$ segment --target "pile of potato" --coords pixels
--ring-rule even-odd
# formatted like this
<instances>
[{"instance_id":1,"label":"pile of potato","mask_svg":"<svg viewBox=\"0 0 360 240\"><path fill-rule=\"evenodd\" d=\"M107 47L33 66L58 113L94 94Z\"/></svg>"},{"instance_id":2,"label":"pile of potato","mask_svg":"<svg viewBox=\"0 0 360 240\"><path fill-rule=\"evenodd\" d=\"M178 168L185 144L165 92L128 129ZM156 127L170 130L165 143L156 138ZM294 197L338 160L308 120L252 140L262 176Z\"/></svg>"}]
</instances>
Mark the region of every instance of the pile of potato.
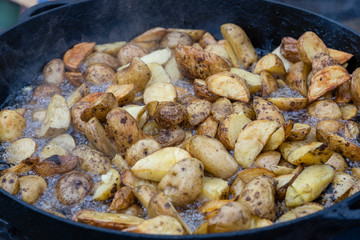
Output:
<instances>
[{"instance_id":1,"label":"pile of potato","mask_svg":"<svg viewBox=\"0 0 360 240\"><path fill-rule=\"evenodd\" d=\"M43 83L33 91L33 99L52 99L45 109L31 110L31 118L24 117L29 109L1 110L0 115L0 141L9 145L4 156L11 167L1 172L0 187L30 204L36 203L48 189L47 181L54 176L60 176L55 185L55 198L64 207L81 204L87 196L107 206L107 212L98 212L93 209L82 209L72 216L73 221L130 232L156 234L200 234L244 230L268 226L278 222L288 221L316 212L360 191L360 167L350 167L348 163L360 161L359 124L354 121L360 107L360 67L349 75L346 65L352 54L330 48L313 32L306 32L297 39L284 36L280 46L260 59L246 33L237 25L228 23L221 26L222 40L216 40L210 33L203 30L153 28L130 41L101 44L90 42L79 43L65 53L62 59L51 60L43 69ZM189 208L196 209L204 218L195 226L190 226L179 214ZM286 112L303 111L316 124L309 124L306 119L290 120ZM41 123L41 127L31 136L23 133L29 121ZM77 88L68 97L61 93L61 86L69 83ZM80 133L88 140L88 144L77 144L73 135ZM38 139L46 139L46 146L38 150ZM94 92L92 86L107 86L105 91ZM283 89L289 92L287 97L275 97ZM45 209L62 217L61 209Z\"/></svg>"}]
</instances>

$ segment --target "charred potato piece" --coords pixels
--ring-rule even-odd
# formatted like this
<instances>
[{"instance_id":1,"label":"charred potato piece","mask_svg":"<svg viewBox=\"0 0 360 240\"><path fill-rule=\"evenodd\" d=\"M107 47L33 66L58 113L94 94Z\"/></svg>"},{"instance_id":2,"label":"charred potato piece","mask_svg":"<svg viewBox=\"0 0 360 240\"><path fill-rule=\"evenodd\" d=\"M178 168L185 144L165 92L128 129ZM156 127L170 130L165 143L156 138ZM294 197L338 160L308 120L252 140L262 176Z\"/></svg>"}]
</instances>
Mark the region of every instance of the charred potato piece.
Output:
<instances>
[{"instance_id":1,"label":"charred potato piece","mask_svg":"<svg viewBox=\"0 0 360 240\"><path fill-rule=\"evenodd\" d=\"M54 59L52 60L46 64L43 70L43 78L46 83L59 85L64 81L65 73L65 66L64 62L60 59Z\"/></svg>"},{"instance_id":2,"label":"charred potato piece","mask_svg":"<svg viewBox=\"0 0 360 240\"><path fill-rule=\"evenodd\" d=\"M91 173L96 174L101 174L107 171L111 166L110 159L108 158L102 153L85 145L78 145L72 152L73 155L79 157L80 168Z\"/></svg>"},{"instance_id":3,"label":"charred potato piece","mask_svg":"<svg viewBox=\"0 0 360 240\"><path fill-rule=\"evenodd\" d=\"M214 116L209 116L201 123L200 123L196 129L196 134L199 135L204 135L210 137L215 138L216 134L218 130L218 122L212 117ZM225 145L224 142L223 144Z\"/></svg>"},{"instance_id":4,"label":"charred potato piece","mask_svg":"<svg viewBox=\"0 0 360 240\"><path fill-rule=\"evenodd\" d=\"M88 84L84 83L76 89L69 97L67 102L69 107L72 107L74 104L78 102L84 97L90 93L90 89Z\"/></svg>"},{"instance_id":5,"label":"charred potato piece","mask_svg":"<svg viewBox=\"0 0 360 240\"><path fill-rule=\"evenodd\" d=\"M204 79L211 75L221 72L230 70L230 67L226 60L219 56L215 54L189 46L184 46L180 44L175 49L175 58L178 65L180 71L182 75L187 77L191 79L195 79L197 78Z\"/></svg>"},{"instance_id":6,"label":"charred potato piece","mask_svg":"<svg viewBox=\"0 0 360 240\"><path fill-rule=\"evenodd\" d=\"M188 204L193 202L201 194L203 185L204 171L204 167L202 163L198 160L194 158L188 158L178 162L173 165L159 183L158 188L160 190L171 199L171 202L176 206L184 206Z\"/></svg>"},{"instance_id":7,"label":"charred potato piece","mask_svg":"<svg viewBox=\"0 0 360 240\"><path fill-rule=\"evenodd\" d=\"M6 169L0 172L1 174L5 174L10 172L18 174L21 174L26 173L30 171L34 168L35 165L39 163L39 157L38 156L34 157L28 158L20 162L20 163L16 165Z\"/></svg>"},{"instance_id":8,"label":"charred potato piece","mask_svg":"<svg viewBox=\"0 0 360 240\"><path fill-rule=\"evenodd\" d=\"M104 201L108 199L114 195L119 187L121 182L120 177L120 175L118 171L112 168L111 167L105 174L101 176L101 181L97 187L96 188L93 196L93 200L96 201Z\"/></svg>"},{"instance_id":9,"label":"charred potato piece","mask_svg":"<svg viewBox=\"0 0 360 240\"><path fill-rule=\"evenodd\" d=\"M227 151L225 147L223 146L221 142L215 139L204 136L198 135L194 135L196 136L191 137L189 145L189 151L192 156L200 160L204 164L205 170L212 174L213 176L218 177L225 179L230 177L235 174L238 168L238 164L236 162ZM220 165L223 168L219 168Z\"/></svg>"},{"instance_id":10,"label":"charred potato piece","mask_svg":"<svg viewBox=\"0 0 360 240\"><path fill-rule=\"evenodd\" d=\"M225 118L233 112L233 109L232 104L229 99L225 98L220 98L216 100L212 105L211 113L215 120L216 120L219 122L223 121Z\"/></svg>"},{"instance_id":11,"label":"charred potato piece","mask_svg":"<svg viewBox=\"0 0 360 240\"><path fill-rule=\"evenodd\" d=\"M119 50L118 55L117 55L120 65L125 65L130 62L136 57L142 57L147 54L148 54L148 51L144 48L137 44L133 42L129 42Z\"/></svg>"},{"instance_id":12,"label":"charred potato piece","mask_svg":"<svg viewBox=\"0 0 360 240\"><path fill-rule=\"evenodd\" d=\"M185 132L180 126L176 125L168 128L161 128L158 133L154 136L157 141L159 142L162 147L166 147L175 146L180 144L184 141L186 137Z\"/></svg>"},{"instance_id":13,"label":"charred potato piece","mask_svg":"<svg viewBox=\"0 0 360 240\"><path fill-rule=\"evenodd\" d=\"M89 55L86 59L84 64L88 66L98 63L105 64L115 70L119 67L119 64L118 59L109 54L105 52L102 52L98 51Z\"/></svg>"},{"instance_id":14,"label":"charred potato piece","mask_svg":"<svg viewBox=\"0 0 360 240\"><path fill-rule=\"evenodd\" d=\"M194 42L191 36L186 33L182 32L178 32L172 31L168 33L167 33L161 41L160 43L160 47L163 48L169 47L170 49L174 49L180 44L184 45L185 46L191 46Z\"/></svg>"},{"instance_id":15,"label":"charred potato piece","mask_svg":"<svg viewBox=\"0 0 360 240\"><path fill-rule=\"evenodd\" d=\"M301 61L301 59L299 55L297 44L297 40L291 37L283 37L281 41L280 49L281 53L285 58L293 63L295 63Z\"/></svg>"},{"instance_id":16,"label":"charred potato piece","mask_svg":"<svg viewBox=\"0 0 360 240\"><path fill-rule=\"evenodd\" d=\"M254 97L253 102L253 106L256 113L257 119L258 120L264 120L266 119L279 122L282 126L283 125L285 124L285 120L279 109L275 104L260 97Z\"/></svg>"},{"instance_id":17,"label":"charred potato piece","mask_svg":"<svg viewBox=\"0 0 360 240\"><path fill-rule=\"evenodd\" d=\"M216 101L219 97L219 96L213 93L207 88L206 83L204 80L199 79L195 79L194 82L194 92L197 97L204 99L208 101L212 102Z\"/></svg>"},{"instance_id":18,"label":"charred potato piece","mask_svg":"<svg viewBox=\"0 0 360 240\"><path fill-rule=\"evenodd\" d=\"M12 143L6 150L5 158L7 162L13 164L17 164L26 159L31 157L36 151L37 150L37 146L36 142L29 138L22 138Z\"/></svg>"},{"instance_id":19,"label":"charred potato piece","mask_svg":"<svg viewBox=\"0 0 360 240\"><path fill-rule=\"evenodd\" d=\"M351 80L351 85L350 89L351 97L353 101L354 105L355 104L359 110L360 108L360 67L353 72Z\"/></svg>"},{"instance_id":20,"label":"charred potato piece","mask_svg":"<svg viewBox=\"0 0 360 240\"><path fill-rule=\"evenodd\" d=\"M91 106L91 103L87 102L78 102L72 106L70 110L72 126L77 130L81 132L85 132L86 124L86 122L81 119L81 114L82 116L83 111Z\"/></svg>"},{"instance_id":21,"label":"charred potato piece","mask_svg":"<svg viewBox=\"0 0 360 240\"><path fill-rule=\"evenodd\" d=\"M118 102L113 93L107 92L99 97L93 102L92 102L90 106L83 111L80 117L84 122L88 122L91 118L95 117L101 122L105 122L107 114L113 109L117 108L118 106Z\"/></svg>"},{"instance_id":22,"label":"charred potato piece","mask_svg":"<svg viewBox=\"0 0 360 240\"><path fill-rule=\"evenodd\" d=\"M302 96L307 97L308 93L308 87L307 80L311 70L311 65L309 64L305 64L305 63L301 61L294 64L289 68L288 73L286 76L286 82L289 87L301 93Z\"/></svg>"},{"instance_id":23,"label":"charred potato piece","mask_svg":"<svg viewBox=\"0 0 360 240\"><path fill-rule=\"evenodd\" d=\"M317 101L311 104L307 107L307 111L310 116L315 117L319 119L342 119L342 115L341 111L339 107L334 101L330 100L320 100L322 101Z\"/></svg>"},{"instance_id":24,"label":"charred potato piece","mask_svg":"<svg viewBox=\"0 0 360 240\"><path fill-rule=\"evenodd\" d=\"M316 33L310 31L306 31L298 40L297 45L299 54L302 61L308 64L311 64L316 54L321 53L329 54L329 52L326 46L322 40L316 35Z\"/></svg>"},{"instance_id":25,"label":"charred potato piece","mask_svg":"<svg viewBox=\"0 0 360 240\"><path fill-rule=\"evenodd\" d=\"M9 141L13 141L21 136L23 132L26 127L26 119L22 115L17 112L13 110L7 110L5 109L0 112L0 142Z\"/></svg>"},{"instance_id":26,"label":"charred potato piece","mask_svg":"<svg viewBox=\"0 0 360 240\"><path fill-rule=\"evenodd\" d=\"M260 74L261 72L265 70L272 74L277 75L285 75L286 73L286 71L282 61L276 54L272 53L270 53L261 58L257 63L254 69L254 73L256 74Z\"/></svg>"},{"instance_id":27,"label":"charred potato piece","mask_svg":"<svg viewBox=\"0 0 360 240\"><path fill-rule=\"evenodd\" d=\"M26 203L33 204L40 198L45 191L47 187L47 183L46 182L42 177L33 175L27 175L29 176L24 176L19 178L20 189L21 193L22 200L26 202Z\"/></svg>"},{"instance_id":28,"label":"charred potato piece","mask_svg":"<svg viewBox=\"0 0 360 240\"><path fill-rule=\"evenodd\" d=\"M64 63L66 68L72 71L77 71L80 66L88 55L92 52L96 43L94 42L84 42L77 44L72 48L66 52L63 58Z\"/></svg>"},{"instance_id":29,"label":"charred potato piece","mask_svg":"<svg viewBox=\"0 0 360 240\"><path fill-rule=\"evenodd\" d=\"M77 167L79 159L77 157L69 155L64 155L60 156L58 155L54 155L50 157L45 159L36 165L35 164L34 171L35 173L43 177L48 177L56 174L60 174L68 172L72 170L76 167Z\"/></svg>"},{"instance_id":30,"label":"charred potato piece","mask_svg":"<svg viewBox=\"0 0 360 240\"><path fill-rule=\"evenodd\" d=\"M214 74L206 78L206 85L210 92L212 92L217 95L228 98L233 100L245 102L249 102L250 98L250 92L246 81L237 75L229 72L219 72L221 73Z\"/></svg>"},{"instance_id":31,"label":"charred potato piece","mask_svg":"<svg viewBox=\"0 0 360 240\"><path fill-rule=\"evenodd\" d=\"M278 97L276 98L267 98L267 101L271 102L277 107L281 110L286 111L296 111L305 108L307 105L307 98L303 98L287 97Z\"/></svg>"},{"instance_id":32,"label":"charred potato piece","mask_svg":"<svg viewBox=\"0 0 360 240\"><path fill-rule=\"evenodd\" d=\"M66 100L62 96L55 94L52 98L49 105L43 122L40 129L39 137L46 138L51 137L55 137L65 132L69 129L71 120L70 113Z\"/></svg>"},{"instance_id":33,"label":"charred potato piece","mask_svg":"<svg viewBox=\"0 0 360 240\"><path fill-rule=\"evenodd\" d=\"M138 141L133 144L126 150L126 154L125 158L127 163L131 166L132 166L139 160L160 149L161 149L161 145L155 140L151 138L146 138Z\"/></svg>"},{"instance_id":34,"label":"charred potato piece","mask_svg":"<svg viewBox=\"0 0 360 240\"><path fill-rule=\"evenodd\" d=\"M164 127L169 127L174 126L182 122L186 118L187 114L186 108L182 105L178 103L174 102L167 101L165 102L160 102L158 103L154 114L154 118L157 123L161 126Z\"/></svg>"},{"instance_id":35,"label":"charred potato piece","mask_svg":"<svg viewBox=\"0 0 360 240\"><path fill-rule=\"evenodd\" d=\"M115 194L114 198L113 199L109 208L110 211L116 211L123 210L132 206L137 206L136 204L132 205L135 201L135 197L130 187L125 186L120 188L119 188Z\"/></svg>"},{"instance_id":36,"label":"charred potato piece","mask_svg":"<svg viewBox=\"0 0 360 240\"><path fill-rule=\"evenodd\" d=\"M19 191L19 178L16 174L12 172L8 172L0 177L0 188L13 195L17 194Z\"/></svg>"},{"instance_id":37,"label":"charred potato piece","mask_svg":"<svg viewBox=\"0 0 360 240\"><path fill-rule=\"evenodd\" d=\"M130 232L146 234L167 235L182 235L184 234L184 230L180 222L175 218L171 216L161 215L150 219L146 220L135 227L127 229L123 230L126 232Z\"/></svg>"}]
</instances>

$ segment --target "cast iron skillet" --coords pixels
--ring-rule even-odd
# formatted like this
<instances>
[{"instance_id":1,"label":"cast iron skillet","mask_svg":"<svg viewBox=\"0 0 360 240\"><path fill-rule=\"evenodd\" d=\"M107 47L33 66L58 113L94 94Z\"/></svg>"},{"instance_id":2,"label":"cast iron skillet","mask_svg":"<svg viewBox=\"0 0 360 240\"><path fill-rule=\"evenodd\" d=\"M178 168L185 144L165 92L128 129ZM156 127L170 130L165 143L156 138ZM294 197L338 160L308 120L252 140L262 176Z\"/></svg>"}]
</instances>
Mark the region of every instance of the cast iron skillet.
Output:
<instances>
[{"instance_id":1,"label":"cast iron skillet","mask_svg":"<svg viewBox=\"0 0 360 240\"><path fill-rule=\"evenodd\" d=\"M269 51L278 46L282 37L289 36L297 38L305 31L315 31L329 47L353 53L355 57L350 61L350 72L356 67L360 67L360 35L333 21L305 11L282 4L266 1L255 0L251 1L197 0L186 1L170 0L164 1L134 0L110 1L87 1L74 2L58 1L41 5L31 9L23 15L22 22L0 36L0 103L3 107L10 102L6 98L14 91L34 80L41 72L45 63L54 58L61 57L69 47L82 41L95 41L99 43L123 40L130 40L135 36L153 27L201 28L210 31L217 39L221 39L220 25L229 22L238 24L245 30L255 47ZM22 232L34 239L180 239L233 239L243 237L254 239L269 237L279 239L328 239L335 236L355 236L360 233L360 194L355 195L331 207L310 216L260 229L218 234L176 237L132 234L95 227L70 221L42 211L15 198L0 189L0 217Z\"/></svg>"}]
</instances>

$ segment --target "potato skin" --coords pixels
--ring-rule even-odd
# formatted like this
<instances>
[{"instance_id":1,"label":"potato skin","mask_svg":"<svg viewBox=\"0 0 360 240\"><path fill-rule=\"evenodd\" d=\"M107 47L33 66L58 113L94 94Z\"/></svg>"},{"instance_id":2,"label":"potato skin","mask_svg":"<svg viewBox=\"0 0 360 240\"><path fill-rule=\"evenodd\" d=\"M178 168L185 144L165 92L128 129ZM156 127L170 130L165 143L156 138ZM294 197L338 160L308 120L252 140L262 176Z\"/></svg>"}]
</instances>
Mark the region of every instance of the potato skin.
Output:
<instances>
[{"instance_id":1,"label":"potato skin","mask_svg":"<svg viewBox=\"0 0 360 240\"><path fill-rule=\"evenodd\" d=\"M307 108L309 115L320 119L342 119L342 115L339 107L334 101L330 100L320 100L322 101L317 101L309 105Z\"/></svg>"},{"instance_id":2,"label":"potato skin","mask_svg":"<svg viewBox=\"0 0 360 240\"><path fill-rule=\"evenodd\" d=\"M69 205L78 203L82 202L87 194L89 194L93 186L93 181L90 176L84 173L77 171L73 171L63 175L58 181L56 185L56 197L61 203L65 205Z\"/></svg>"},{"instance_id":3,"label":"potato skin","mask_svg":"<svg viewBox=\"0 0 360 240\"><path fill-rule=\"evenodd\" d=\"M97 85L108 83L112 81L115 75L115 71L112 68L105 64L101 63L94 63L87 68L84 74L85 81L90 82Z\"/></svg>"},{"instance_id":4,"label":"potato skin","mask_svg":"<svg viewBox=\"0 0 360 240\"><path fill-rule=\"evenodd\" d=\"M45 159L36 165L34 168L35 173L39 175L44 177L48 177L57 174L65 173L70 171L74 169L77 165L79 160L79 158L74 156L68 155L58 156L60 155L54 155L50 157Z\"/></svg>"},{"instance_id":5,"label":"potato skin","mask_svg":"<svg viewBox=\"0 0 360 240\"><path fill-rule=\"evenodd\" d=\"M140 58L148 53L146 49L145 49L139 45L133 42L129 42L123 47L119 51L117 56L121 66L124 65L125 65L130 62L133 58L138 57Z\"/></svg>"},{"instance_id":6,"label":"potato skin","mask_svg":"<svg viewBox=\"0 0 360 240\"><path fill-rule=\"evenodd\" d=\"M185 139L186 137L185 132L180 126L176 125L168 128L163 128L159 130L158 134L155 134L155 139L160 143L162 147L166 147L175 146L182 143Z\"/></svg>"},{"instance_id":7,"label":"potato skin","mask_svg":"<svg viewBox=\"0 0 360 240\"><path fill-rule=\"evenodd\" d=\"M178 32L174 31L175 32L170 32L165 35L160 44L160 47L163 48L170 47L168 48L173 49L177 47L179 43L185 46L191 46L194 42L190 35L189 35L186 33L182 32Z\"/></svg>"},{"instance_id":8,"label":"potato skin","mask_svg":"<svg viewBox=\"0 0 360 240\"><path fill-rule=\"evenodd\" d=\"M19 178L16 174L12 172L8 172L0 177L0 188L13 195L17 194L19 190Z\"/></svg>"},{"instance_id":9,"label":"potato skin","mask_svg":"<svg viewBox=\"0 0 360 240\"><path fill-rule=\"evenodd\" d=\"M81 114L82 116L83 111L91 106L91 103L82 101L83 102L79 102L73 105L70 110L71 117L71 121L74 128L81 132L85 132L86 124L86 122L81 119Z\"/></svg>"},{"instance_id":10,"label":"potato skin","mask_svg":"<svg viewBox=\"0 0 360 240\"><path fill-rule=\"evenodd\" d=\"M94 42L83 42L73 46L73 48L69 49L64 55L63 60L65 64L66 68L72 71L76 71L80 66L88 55L92 52L94 48L96 43Z\"/></svg>"},{"instance_id":11,"label":"potato skin","mask_svg":"<svg viewBox=\"0 0 360 240\"><path fill-rule=\"evenodd\" d=\"M164 191L165 195L171 198L172 203L176 206L183 206L187 204L192 203L200 194L202 190L203 181L204 173L204 167L202 163L198 160L194 158L187 158L176 163L161 180L158 186L158 190Z\"/></svg>"},{"instance_id":12,"label":"potato skin","mask_svg":"<svg viewBox=\"0 0 360 240\"><path fill-rule=\"evenodd\" d=\"M22 115L17 112L13 110L2 110L0 113L0 142L8 141L12 141L20 137L26 127L26 120Z\"/></svg>"},{"instance_id":13,"label":"potato skin","mask_svg":"<svg viewBox=\"0 0 360 240\"><path fill-rule=\"evenodd\" d=\"M90 66L91 64L98 63L106 64L107 65L115 70L119 67L119 64L118 59L107 53L103 52L94 52L87 57L85 61L85 65Z\"/></svg>"},{"instance_id":14,"label":"potato skin","mask_svg":"<svg viewBox=\"0 0 360 240\"><path fill-rule=\"evenodd\" d=\"M155 139L151 138L146 138L138 141L133 144L126 150L126 154L125 158L127 162L130 166L132 166L139 160L156 151L162 148L161 147L161 146Z\"/></svg>"},{"instance_id":15,"label":"potato skin","mask_svg":"<svg viewBox=\"0 0 360 240\"><path fill-rule=\"evenodd\" d=\"M131 189L132 188L126 187L128 186L124 186L120 188L119 188L115 194L115 195L111 204L109 208L110 211L116 211L125 209L131 206L135 201L135 197Z\"/></svg>"},{"instance_id":16,"label":"potato skin","mask_svg":"<svg viewBox=\"0 0 360 240\"><path fill-rule=\"evenodd\" d=\"M155 111L154 118L157 123L165 128L168 127L176 125L182 122L186 118L187 114L186 108L182 105L178 103L174 102L166 101L168 102L159 102L157 107Z\"/></svg>"},{"instance_id":17,"label":"potato skin","mask_svg":"<svg viewBox=\"0 0 360 240\"><path fill-rule=\"evenodd\" d=\"M311 64L314 57L317 53L323 53L328 54L329 52L326 46L322 40L313 32L309 31L307 31L299 38L297 44L299 55L302 60L303 61L308 64Z\"/></svg>"},{"instance_id":18,"label":"potato skin","mask_svg":"<svg viewBox=\"0 0 360 240\"><path fill-rule=\"evenodd\" d=\"M42 177L34 175L27 175L29 176L24 176L19 178L20 188L21 192L22 200L30 204L34 204L41 196L45 191L47 187L47 183L46 182Z\"/></svg>"},{"instance_id":19,"label":"potato skin","mask_svg":"<svg viewBox=\"0 0 360 240\"><path fill-rule=\"evenodd\" d=\"M45 82L47 83L59 85L60 84L64 81L65 73L65 66L64 62L60 59L54 59L52 60L46 64L43 70L43 77Z\"/></svg>"},{"instance_id":20,"label":"potato skin","mask_svg":"<svg viewBox=\"0 0 360 240\"><path fill-rule=\"evenodd\" d=\"M211 102L201 99L194 97L189 101L184 104L185 107L187 112L187 123L188 123L192 126L194 126L200 123L206 119L210 114L211 110Z\"/></svg>"},{"instance_id":21,"label":"potato skin","mask_svg":"<svg viewBox=\"0 0 360 240\"><path fill-rule=\"evenodd\" d=\"M233 112L233 108L232 104L229 99L225 98L218 98L212 105L212 107L211 112L215 120L219 122L223 121L225 118Z\"/></svg>"},{"instance_id":22,"label":"potato skin","mask_svg":"<svg viewBox=\"0 0 360 240\"><path fill-rule=\"evenodd\" d=\"M79 163L81 168L85 171L92 172L90 173L97 174L101 174L106 172L111 166L110 159L108 158L102 153L85 145L78 145L72 152L73 155L79 157Z\"/></svg>"},{"instance_id":23,"label":"potato skin","mask_svg":"<svg viewBox=\"0 0 360 240\"><path fill-rule=\"evenodd\" d=\"M104 122L105 122L108 112L117 107L118 107L118 102L116 98L113 93L107 92L106 92L99 97L91 103L91 105L82 112L80 117L82 121L88 122L92 117L96 117L99 121Z\"/></svg>"}]
</instances>

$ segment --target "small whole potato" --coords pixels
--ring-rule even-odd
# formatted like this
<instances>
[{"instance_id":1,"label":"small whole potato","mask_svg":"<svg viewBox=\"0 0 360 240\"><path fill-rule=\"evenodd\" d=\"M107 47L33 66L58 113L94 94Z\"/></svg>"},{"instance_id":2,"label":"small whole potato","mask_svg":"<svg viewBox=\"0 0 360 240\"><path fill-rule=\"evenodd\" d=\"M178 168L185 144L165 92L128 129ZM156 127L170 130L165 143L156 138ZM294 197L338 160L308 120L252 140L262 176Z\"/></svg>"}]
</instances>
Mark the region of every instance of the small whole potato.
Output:
<instances>
[{"instance_id":1,"label":"small whole potato","mask_svg":"<svg viewBox=\"0 0 360 240\"><path fill-rule=\"evenodd\" d=\"M117 56L121 66L128 64L134 57L142 57L147 54L148 54L147 50L135 43L131 42L130 42L120 49Z\"/></svg>"},{"instance_id":2,"label":"small whole potato","mask_svg":"<svg viewBox=\"0 0 360 240\"><path fill-rule=\"evenodd\" d=\"M30 204L34 204L41 196L45 191L47 187L47 183L46 182L42 177L34 175L27 175L29 176L24 176L19 178L20 188L21 192L22 200Z\"/></svg>"},{"instance_id":3,"label":"small whole potato","mask_svg":"<svg viewBox=\"0 0 360 240\"><path fill-rule=\"evenodd\" d=\"M112 68L105 64L101 63L96 63L91 65L86 69L84 76L85 80L86 81L98 85L106 83L112 82L115 75L115 71Z\"/></svg>"},{"instance_id":4,"label":"small whole potato","mask_svg":"<svg viewBox=\"0 0 360 240\"><path fill-rule=\"evenodd\" d=\"M176 48L178 44L181 44L187 46L191 46L194 42L190 35L187 34L183 32L179 32L173 31L175 32L169 32L162 40L159 47L164 48L168 47L172 49Z\"/></svg>"},{"instance_id":5,"label":"small whole potato","mask_svg":"<svg viewBox=\"0 0 360 240\"><path fill-rule=\"evenodd\" d=\"M168 128L161 128L158 133L159 134L155 134L155 139L160 143L162 147L166 147L175 146L180 144L184 141L186 137L185 132L180 126L176 125Z\"/></svg>"},{"instance_id":6,"label":"small whole potato","mask_svg":"<svg viewBox=\"0 0 360 240\"><path fill-rule=\"evenodd\" d=\"M204 175L204 167L201 161L194 158L188 158L175 163L167 173L161 180L158 186L158 189L163 191L172 201L175 206L183 206L187 204L191 203L201 194L202 190Z\"/></svg>"},{"instance_id":7,"label":"small whole potato","mask_svg":"<svg viewBox=\"0 0 360 240\"><path fill-rule=\"evenodd\" d=\"M19 190L19 178L16 173L11 172L9 172L0 177L0 188L1 188L9 193L13 195L17 194Z\"/></svg>"},{"instance_id":8,"label":"small whole potato","mask_svg":"<svg viewBox=\"0 0 360 240\"><path fill-rule=\"evenodd\" d=\"M178 103L169 101L165 101L167 102L159 102L157 106L154 114L154 118L157 123L163 127L168 127L176 125L180 123L186 118L187 114L186 108L182 105Z\"/></svg>"},{"instance_id":9,"label":"small whole potato","mask_svg":"<svg viewBox=\"0 0 360 240\"><path fill-rule=\"evenodd\" d=\"M72 170L77 166L79 158L71 155L65 155L61 156L57 155L54 155L50 157L45 159L36 165L34 168L35 173L41 176L46 177L54 175L68 172Z\"/></svg>"},{"instance_id":10,"label":"small whole potato","mask_svg":"<svg viewBox=\"0 0 360 240\"><path fill-rule=\"evenodd\" d=\"M73 171L63 175L58 181L56 185L56 197L61 203L65 205L69 205L79 203L81 203L84 199L90 192L92 188L93 184L92 178L88 175L84 173L77 171Z\"/></svg>"},{"instance_id":11,"label":"small whole potato","mask_svg":"<svg viewBox=\"0 0 360 240\"><path fill-rule=\"evenodd\" d=\"M65 73L65 66L64 62L60 59L54 59L52 60L46 64L43 70L43 77L45 82L47 83L59 85L60 84L64 81Z\"/></svg>"}]
</instances>

